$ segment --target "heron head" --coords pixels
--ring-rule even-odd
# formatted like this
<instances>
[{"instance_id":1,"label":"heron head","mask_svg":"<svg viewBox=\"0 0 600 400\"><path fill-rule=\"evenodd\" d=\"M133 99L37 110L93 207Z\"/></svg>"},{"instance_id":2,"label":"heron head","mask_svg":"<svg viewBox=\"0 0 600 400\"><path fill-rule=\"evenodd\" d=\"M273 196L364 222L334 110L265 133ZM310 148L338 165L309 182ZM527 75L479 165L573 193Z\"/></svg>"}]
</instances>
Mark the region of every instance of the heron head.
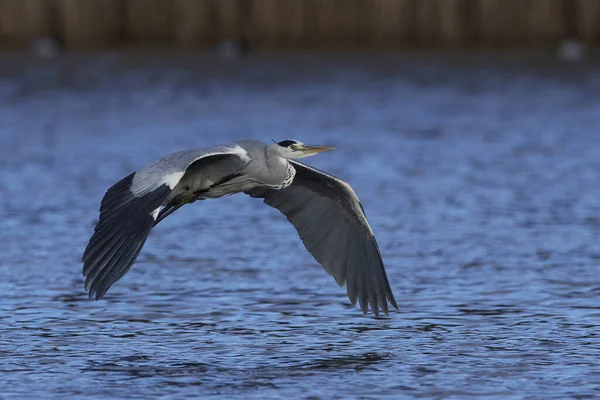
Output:
<instances>
[{"instance_id":1,"label":"heron head","mask_svg":"<svg viewBox=\"0 0 600 400\"><path fill-rule=\"evenodd\" d=\"M283 157L287 159L298 159L318 154L319 153L333 150L336 148L327 146L315 145L307 145L295 140L285 140L273 144L272 146L277 146L278 153Z\"/></svg>"}]
</instances>

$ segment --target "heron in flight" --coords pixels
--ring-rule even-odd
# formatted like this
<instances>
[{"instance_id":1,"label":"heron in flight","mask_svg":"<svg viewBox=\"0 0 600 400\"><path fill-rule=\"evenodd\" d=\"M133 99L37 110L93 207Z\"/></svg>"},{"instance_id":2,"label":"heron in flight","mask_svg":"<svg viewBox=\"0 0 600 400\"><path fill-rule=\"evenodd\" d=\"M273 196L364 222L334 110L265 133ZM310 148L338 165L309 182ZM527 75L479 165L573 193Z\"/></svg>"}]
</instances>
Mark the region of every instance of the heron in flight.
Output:
<instances>
[{"instance_id":1,"label":"heron in flight","mask_svg":"<svg viewBox=\"0 0 600 400\"><path fill-rule=\"evenodd\" d=\"M377 316L381 310L388 315L388 301L397 309L397 305L390 287L376 240L357 196L346 182L295 160L334 149L326 146L307 145L295 140L286 140L268 145L256 140L249 140L218 146L178 152L159 159L124 178L108 189L101 203L99 221L82 257L85 286L90 298L101 299L112 285L124 276L136 259L153 227L184 205L197 201L239 193L262 199L266 204L279 210L296 229L306 248L340 286L346 285L348 296L353 305L358 301L362 310L366 315L369 306Z\"/></svg>"}]
</instances>

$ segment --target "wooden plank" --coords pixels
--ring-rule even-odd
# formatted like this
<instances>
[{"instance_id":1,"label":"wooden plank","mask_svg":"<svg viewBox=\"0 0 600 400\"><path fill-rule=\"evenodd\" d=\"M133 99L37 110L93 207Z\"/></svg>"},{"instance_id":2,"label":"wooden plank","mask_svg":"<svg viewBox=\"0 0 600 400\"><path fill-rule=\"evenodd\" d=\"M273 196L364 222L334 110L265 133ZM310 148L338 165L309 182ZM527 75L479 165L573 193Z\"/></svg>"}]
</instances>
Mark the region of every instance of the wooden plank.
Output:
<instances>
[{"instance_id":1,"label":"wooden plank","mask_svg":"<svg viewBox=\"0 0 600 400\"><path fill-rule=\"evenodd\" d=\"M469 22L467 19L468 15L468 3L464 0L447 0L438 2L439 24L439 36L438 41L439 45L456 47L457 46L463 46L471 39L467 33L472 34L472 32L468 32Z\"/></svg>"},{"instance_id":2,"label":"wooden plank","mask_svg":"<svg viewBox=\"0 0 600 400\"><path fill-rule=\"evenodd\" d=\"M319 40L317 45L320 47L326 47L331 44L336 33L340 34L339 4L334 0L321 0L319 1L310 3L309 7L313 8L311 15L314 19L314 23L315 33Z\"/></svg>"},{"instance_id":3,"label":"wooden plank","mask_svg":"<svg viewBox=\"0 0 600 400\"><path fill-rule=\"evenodd\" d=\"M529 5L527 0L479 0L474 15L478 38L480 44L496 46L505 46L519 44L527 37L527 28L526 13L529 12Z\"/></svg>"},{"instance_id":4,"label":"wooden plank","mask_svg":"<svg viewBox=\"0 0 600 400\"><path fill-rule=\"evenodd\" d=\"M123 17L120 13L119 0L57 0L58 13L61 24L60 30L66 46L73 49L94 48L114 46L120 44L122 27L121 22Z\"/></svg>"},{"instance_id":5,"label":"wooden plank","mask_svg":"<svg viewBox=\"0 0 600 400\"><path fill-rule=\"evenodd\" d=\"M600 0L0 0L0 42L4 44L23 45L40 36L59 36L69 48L82 48L116 46L120 41L144 45L165 45L204 46L228 39L244 42L251 41L253 46L286 48L301 47L324 48L349 47L399 47L409 45L432 46L462 46L476 41L480 47L538 45L552 43L566 37L579 37L594 45L600 43Z\"/></svg>"},{"instance_id":6,"label":"wooden plank","mask_svg":"<svg viewBox=\"0 0 600 400\"><path fill-rule=\"evenodd\" d=\"M306 1L301 0L292 1L286 2L286 11L287 19L286 19L288 30L287 46L296 47L306 47L309 43L308 37L309 38L307 22L308 17ZM259 3L259 0L255 1Z\"/></svg>"},{"instance_id":7,"label":"wooden plank","mask_svg":"<svg viewBox=\"0 0 600 400\"><path fill-rule=\"evenodd\" d=\"M526 14L527 34L527 42L530 44L554 43L558 40L564 38L566 31L562 0L527 0L529 8Z\"/></svg>"},{"instance_id":8,"label":"wooden plank","mask_svg":"<svg viewBox=\"0 0 600 400\"><path fill-rule=\"evenodd\" d=\"M481 42L490 42L500 43L503 31L507 28L507 12L506 7L502 7L500 1L496 0L479 0L478 4L478 8L475 12L475 22L478 36Z\"/></svg>"},{"instance_id":9,"label":"wooden plank","mask_svg":"<svg viewBox=\"0 0 600 400\"><path fill-rule=\"evenodd\" d=\"M310 40L306 23L307 16L305 11L311 4L304 0L287 1L275 0L256 0L251 3L249 18L248 38L256 47L277 48L306 47Z\"/></svg>"},{"instance_id":10,"label":"wooden plank","mask_svg":"<svg viewBox=\"0 0 600 400\"><path fill-rule=\"evenodd\" d=\"M222 39L241 41L246 34L248 16L243 15L244 5L245 5L243 0L214 0L215 14L218 36Z\"/></svg>"},{"instance_id":11,"label":"wooden plank","mask_svg":"<svg viewBox=\"0 0 600 400\"><path fill-rule=\"evenodd\" d=\"M211 0L174 0L174 6L175 30L174 34L178 44L184 47L190 47L211 45L217 42L216 22L214 19L215 8Z\"/></svg>"},{"instance_id":12,"label":"wooden plank","mask_svg":"<svg viewBox=\"0 0 600 400\"><path fill-rule=\"evenodd\" d=\"M372 9L371 0L353 0L352 6L350 8L346 8L343 17L344 25L347 31L348 37L343 39L345 43L353 46L361 47L361 48L370 43L371 35L373 28L373 19L371 15Z\"/></svg>"},{"instance_id":13,"label":"wooden plank","mask_svg":"<svg viewBox=\"0 0 600 400\"><path fill-rule=\"evenodd\" d=\"M56 33L56 14L54 11L55 2L48 0L0 0L0 42L2 42L4 47L18 47L29 44L32 39L44 36L54 36Z\"/></svg>"},{"instance_id":14,"label":"wooden plank","mask_svg":"<svg viewBox=\"0 0 600 400\"><path fill-rule=\"evenodd\" d=\"M253 43L254 46L271 48L272 47L278 48L287 46L289 32L288 19L290 16L287 11L288 5L297 2L283 2L279 0L262 0L253 2L250 14L249 40Z\"/></svg>"},{"instance_id":15,"label":"wooden plank","mask_svg":"<svg viewBox=\"0 0 600 400\"><path fill-rule=\"evenodd\" d=\"M575 24L577 28L576 33L577 36L592 43L596 44L600 43L600 1L596 0L574 0L576 11Z\"/></svg>"},{"instance_id":16,"label":"wooden plank","mask_svg":"<svg viewBox=\"0 0 600 400\"><path fill-rule=\"evenodd\" d=\"M421 0L416 2L415 13L414 17L416 22L416 38L417 43L428 47L434 45L439 41L441 34L441 17L440 2L437 0Z\"/></svg>"},{"instance_id":17,"label":"wooden plank","mask_svg":"<svg viewBox=\"0 0 600 400\"><path fill-rule=\"evenodd\" d=\"M427 47L454 47L463 46L469 42L476 33L471 29L470 13L468 8L469 4L467 0L419 0L416 4L415 10L416 30L416 34L415 43Z\"/></svg>"},{"instance_id":18,"label":"wooden plank","mask_svg":"<svg viewBox=\"0 0 600 400\"><path fill-rule=\"evenodd\" d=\"M303 26L303 43L305 47L312 48L318 47L321 40L320 34L318 28L318 20L317 16L318 14L319 0L301 0L303 4L303 18L302 22Z\"/></svg>"},{"instance_id":19,"label":"wooden plank","mask_svg":"<svg viewBox=\"0 0 600 400\"><path fill-rule=\"evenodd\" d=\"M371 27L372 20L367 14L371 9L367 6L365 0L321 0L309 3L315 9L311 14L315 19L315 32L318 38L315 44L318 47L342 47L355 46L361 43L366 43Z\"/></svg>"},{"instance_id":20,"label":"wooden plank","mask_svg":"<svg viewBox=\"0 0 600 400\"><path fill-rule=\"evenodd\" d=\"M123 21L124 25L123 34L125 42L140 45L172 45L175 41L174 26L175 28L174 11L174 3L170 1L158 0L121 0L124 4L124 16Z\"/></svg>"},{"instance_id":21,"label":"wooden plank","mask_svg":"<svg viewBox=\"0 0 600 400\"><path fill-rule=\"evenodd\" d=\"M374 0L370 1L371 11L369 14L372 20L371 27L371 42L374 47L397 47L411 45L416 37L416 22L415 18L416 4L413 0Z\"/></svg>"}]
</instances>

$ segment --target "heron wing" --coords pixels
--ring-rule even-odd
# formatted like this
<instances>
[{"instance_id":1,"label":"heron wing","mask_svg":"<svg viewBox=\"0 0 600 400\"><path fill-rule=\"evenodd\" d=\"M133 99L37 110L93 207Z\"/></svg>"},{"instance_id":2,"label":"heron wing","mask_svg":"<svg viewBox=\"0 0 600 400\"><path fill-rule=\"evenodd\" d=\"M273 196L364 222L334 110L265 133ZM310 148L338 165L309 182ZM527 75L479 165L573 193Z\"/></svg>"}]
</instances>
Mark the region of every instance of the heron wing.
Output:
<instances>
[{"instance_id":1,"label":"heron wing","mask_svg":"<svg viewBox=\"0 0 600 400\"><path fill-rule=\"evenodd\" d=\"M196 150L188 150L166 156L129 175L108 189L101 203L99 221L96 226L82 257L85 280L85 288L91 298L101 299L111 285L124 276L138 256L155 222L160 210L184 175L189 171L194 174L208 174L207 179L216 182L227 176L244 168L249 161L247 154L242 148L236 145L229 145Z\"/></svg>"},{"instance_id":2,"label":"heron wing","mask_svg":"<svg viewBox=\"0 0 600 400\"><path fill-rule=\"evenodd\" d=\"M348 297L354 305L358 299L362 312L367 313L369 304L372 311L378 316L380 308L387 316L388 312L388 300L394 307L398 308L388 281L378 245L366 218L362 205L351 187L344 181L301 163L292 161L296 173L293 184L281 190L258 188L245 192L252 197L263 198L266 204L279 210L294 226L307 249L341 287L346 284Z\"/></svg>"}]
</instances>

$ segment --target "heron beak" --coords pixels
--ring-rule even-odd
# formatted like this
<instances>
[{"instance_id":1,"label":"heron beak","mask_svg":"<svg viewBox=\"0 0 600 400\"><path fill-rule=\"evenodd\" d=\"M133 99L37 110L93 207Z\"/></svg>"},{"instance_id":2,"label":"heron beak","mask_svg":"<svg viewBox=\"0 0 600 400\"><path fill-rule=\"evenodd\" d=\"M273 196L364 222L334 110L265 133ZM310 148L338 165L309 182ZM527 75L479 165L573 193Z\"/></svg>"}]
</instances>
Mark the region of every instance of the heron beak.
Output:
<instances>
[{"instance_id":1,"label":"heron beak","mask_svg":"<svg viewBox=\"0 0 600 400\"><path fill-rule=\"evenodd\" d=\"M317 145L304 145L300 150L306 155L314 155L319 153L331 151L335 149L334 147L323 146Z\"/></svg>"}]
</instances>

